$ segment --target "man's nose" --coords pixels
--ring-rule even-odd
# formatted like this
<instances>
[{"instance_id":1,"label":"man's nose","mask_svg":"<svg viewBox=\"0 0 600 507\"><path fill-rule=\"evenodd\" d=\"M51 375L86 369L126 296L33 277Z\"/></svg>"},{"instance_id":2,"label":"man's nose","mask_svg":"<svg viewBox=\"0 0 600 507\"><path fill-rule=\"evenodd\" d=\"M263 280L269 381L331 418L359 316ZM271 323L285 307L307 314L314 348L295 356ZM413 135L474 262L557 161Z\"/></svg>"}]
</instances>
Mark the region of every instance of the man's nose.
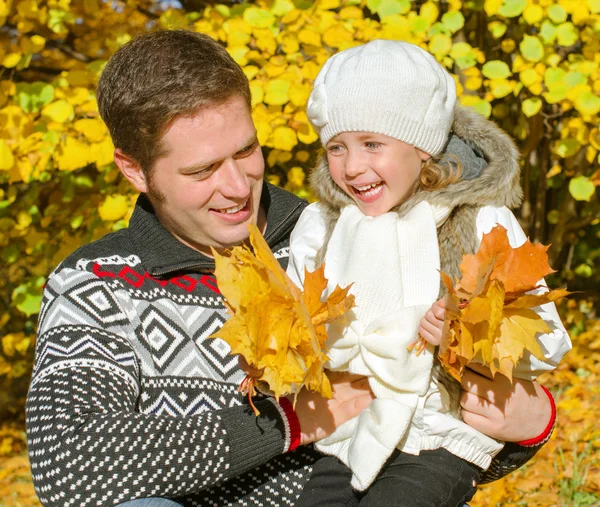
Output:
<instances>
[{"instance_id":1,"label":"man's nose","mask_svg":"<svg viewBox=\"0 0 600 507\"><path fill-rule=\"evenodd\" d=\"M246 197L250 194L250 185L245 170L238 164L236 160L230 160L224 162L221 168L222 184L221 194L231 198Z\"/></svg>"}]
</instances>

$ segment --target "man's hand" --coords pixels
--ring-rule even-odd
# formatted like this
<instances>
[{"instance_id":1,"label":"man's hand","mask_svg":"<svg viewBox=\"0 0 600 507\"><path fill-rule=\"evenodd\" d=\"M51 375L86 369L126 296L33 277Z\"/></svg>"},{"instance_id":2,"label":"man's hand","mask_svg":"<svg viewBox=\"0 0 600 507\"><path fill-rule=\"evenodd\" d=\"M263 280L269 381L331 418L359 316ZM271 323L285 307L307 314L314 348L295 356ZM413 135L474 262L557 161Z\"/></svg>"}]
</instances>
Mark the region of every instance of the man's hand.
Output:
<instances>
[{"instance_id":1,"label":"man's hand","mask_svg":"<svg viewBox=\"0 0 600 507\"><path fill-rule=\"evenodd\" d=\"M356 416L370 404L374 397L370 389L367 378L342 372L327 372L332 386L333 395L332 399L328 400L317 394L304 389L299 393L296 401L295 410L300 424L301 434L301 445L309 444L330 435L338 426ZM294 397L288 396L289 401L293 403Z\"/></svg>"},{"instance_id":2,"label":"man's hand","mask_svg":"<svg viewBox=\"0 0 600 507\"><path fill-rule=\"evenodd\" d=\"M343 372L327 372L331 383L333 395L332 399L326 399L319 395L304 388L298 395L295 407L295 412L299 421L301 432L301 445L305 445L324 438L332 433L338 426L354 417L367 407L374 398L369 386L367 378ZM250 367L242 356L238 356L239 366L246 374L257 378L261 376L261 371ZM291 395L286 398L293 404L295 395Z\"/></svg>"},{"instance_id":3,"label":"man's hand","mask_svg":"<svg viewBox=\"0 0 600 507\"><path fill-rule=\"evenodd\" d=\"M446 310L445 309L445 300L441 299L434 303L421 320L418 330L420 336L432 345L437 346L441 343Z\"/></svg>"},{"instance_id":4,"label":"man's hand","mask_svg":"<svg viewBox=\"0 0 600 507\"><path fill-rule=\"evenodd\" d=\"M534 438L542 434L550 421L552 410L549 398L537 382L513 378L512 386L508 379L502 375L498 374L492 379L490 369L477 364L471 364L462 377L462 393L460 402L462 409L463 420L472 427L493 438L511 442L518 442Z\"/></svg>"}]
</instances>

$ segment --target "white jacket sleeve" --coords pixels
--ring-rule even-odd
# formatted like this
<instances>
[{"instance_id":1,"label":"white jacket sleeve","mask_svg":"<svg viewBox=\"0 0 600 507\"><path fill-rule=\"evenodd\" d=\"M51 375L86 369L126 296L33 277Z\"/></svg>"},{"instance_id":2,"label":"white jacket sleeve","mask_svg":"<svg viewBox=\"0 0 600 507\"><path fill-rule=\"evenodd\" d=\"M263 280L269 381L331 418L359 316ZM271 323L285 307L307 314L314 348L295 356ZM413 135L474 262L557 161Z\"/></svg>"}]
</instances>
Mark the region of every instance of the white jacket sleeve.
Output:
<instances>
[{"instance_id":1,"label":"white jacket sleeve","mask_svg":"<svg viewBox=\"0 0 600 507\"><path fill-rule=\"evenodd\" d=\"M316 257L319 250L323 244L326 232L326 227L323 218L323 213L322 206L318 203L313 203L306 208L301 215L290 237L290 248L287 274L296 285L302 288L304 279L305 268L310 272L320 267L315 265Z\"/></svg>"},{"instance_id":2,"label":"white jacket sleeve","mask_svg":"<svg viewBox=\"0 0 600 507\"><path fill-rule=\"evenodd\" d=\"M568 334L561 321L555 306L552 302L533 308L548 325L552 329L552 333L539 335L537 339L540 344L545 356L545 360L541 361L526 351L524 356L517 365L513 373L515 377L532 380L545 371L553 370L562 358L572 347L571 341ZM524 244L527 238L513 213L506 207L499 208L490 206L486 206L481 209L478 215L476 223L479 240L497 224L501 225L506 228L510 244L514 249ZM543 293L547 289L541 288L536 293ZM541 280L540 285L546 286L545 281Z\"/></svg>"}]
</instances>

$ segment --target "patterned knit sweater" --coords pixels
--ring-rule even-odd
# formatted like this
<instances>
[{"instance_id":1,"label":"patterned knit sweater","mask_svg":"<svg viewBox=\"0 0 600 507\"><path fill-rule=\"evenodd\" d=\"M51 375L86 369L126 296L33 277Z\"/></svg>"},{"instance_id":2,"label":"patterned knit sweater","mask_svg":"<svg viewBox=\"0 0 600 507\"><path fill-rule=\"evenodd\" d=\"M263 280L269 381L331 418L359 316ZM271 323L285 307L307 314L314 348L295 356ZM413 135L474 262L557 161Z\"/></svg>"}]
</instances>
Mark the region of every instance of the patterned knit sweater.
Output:
<instances>
[{"instance_id":1,"label":"patterned knit sweater","mask_svg":"<svg viewBox=\"0 0 600 507\"><path fill-rule=\"evenodd\" d=\"M262 414L257 419L236 390L243 375L224 341L207 338L226 321L226 313L213 274L213 261L180 243L159 223L146 196L141 195L128 227L76 251L55 270L46 284L39 325L35 365L27 405L27 431L32 474L38 496L44 506L112 506L132 499L156 496L176 499L186 506L292 506L307 480L317 455L310 445L293 450L298 436L297 420L289 406L265 398L256 403ZM306 203L272 185L265 185L261 204L268 214L265 238L282 265L286 268L290 233ZM487 481L505 475L530 459L542 444L535 440L531 446L507 445L488 470Z\"/></svg>"}]
</instances>

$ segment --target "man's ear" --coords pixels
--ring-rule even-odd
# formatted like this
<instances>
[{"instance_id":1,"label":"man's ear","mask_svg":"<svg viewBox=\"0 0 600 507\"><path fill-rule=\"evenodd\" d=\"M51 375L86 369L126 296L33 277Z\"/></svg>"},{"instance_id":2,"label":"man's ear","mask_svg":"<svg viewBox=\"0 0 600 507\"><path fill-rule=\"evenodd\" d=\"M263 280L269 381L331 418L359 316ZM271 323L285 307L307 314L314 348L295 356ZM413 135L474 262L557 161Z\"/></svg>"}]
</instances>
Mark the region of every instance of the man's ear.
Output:
<instances>
[{"instance_id":1,"label":"man's ear","mask_svg":"<svg viewBox=\"0 0 600 507\"><path fill-rule=\"evenodd\" d=\"M145 174L139 164L132 158L124 153L121 149L117 148L114 153L114 159L116 164L122 173L140 193L147 193L148 187Z\"/></svg>"}]
</instances>

